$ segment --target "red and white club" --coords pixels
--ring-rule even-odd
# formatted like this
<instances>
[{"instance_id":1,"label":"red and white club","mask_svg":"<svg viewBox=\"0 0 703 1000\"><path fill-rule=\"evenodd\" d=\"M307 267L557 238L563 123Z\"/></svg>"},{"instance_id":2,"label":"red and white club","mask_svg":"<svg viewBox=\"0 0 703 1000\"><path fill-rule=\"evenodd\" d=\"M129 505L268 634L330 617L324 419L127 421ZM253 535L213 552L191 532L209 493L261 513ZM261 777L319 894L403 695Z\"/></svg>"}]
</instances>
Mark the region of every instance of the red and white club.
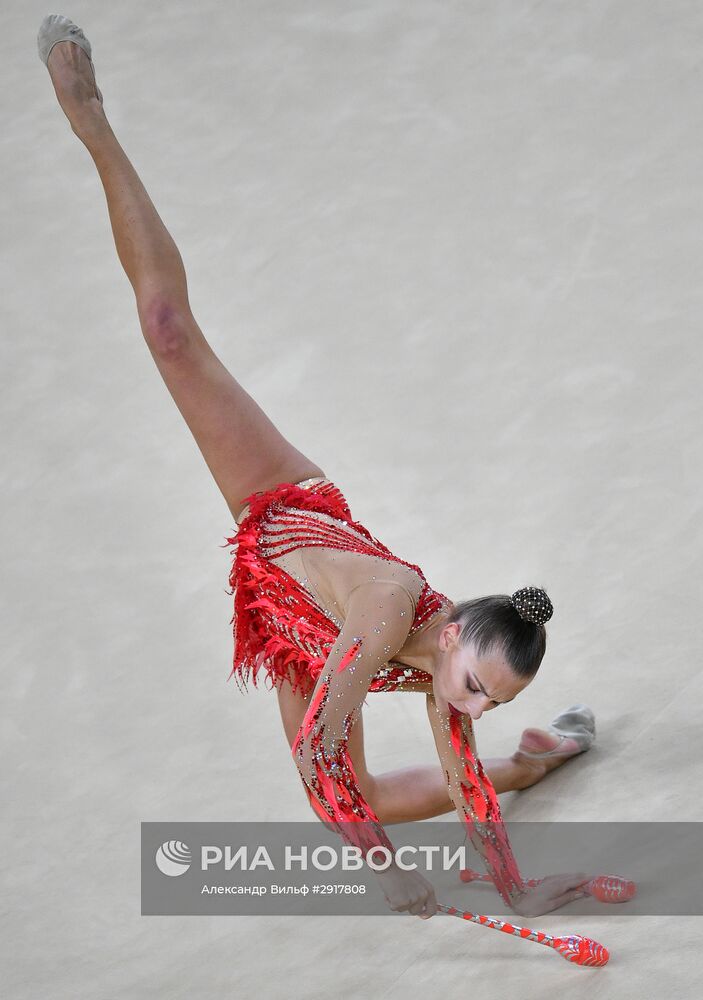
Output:
<instances>
[{"instance_id":1,"label":"red and white club","mask_svg":"<svg viewBox=\"0 0 703 1000\"><path fill-rule=\"evenodd\" d=\"M606 965L610 956L607 948L593 940L578 934L571 934L555 937L544 932L520 927L512 923L492 917L475 914L437 903L438 910L447 914L516 936L522 939L542 944L553 949L569 962L583 967L601 967Z\"/></svg>"},{"instance_id":2,"label":"red and white club","mask_svg":"<svg viewBox=\"0 0 703 1000\"><path fill-rule=\"evenodd\" d=\"M632 899L636 894L636 885L633 881L614 875L601 875L578 888L584 892L605 903L614 903L625 902ZM488 874L483 874L471 869L462 869L459 874L462 882L481 881L493 884L493 878ZM531 879L524 882L529 888L539 885L544 879Z\"/></svg>"}]
</instances>

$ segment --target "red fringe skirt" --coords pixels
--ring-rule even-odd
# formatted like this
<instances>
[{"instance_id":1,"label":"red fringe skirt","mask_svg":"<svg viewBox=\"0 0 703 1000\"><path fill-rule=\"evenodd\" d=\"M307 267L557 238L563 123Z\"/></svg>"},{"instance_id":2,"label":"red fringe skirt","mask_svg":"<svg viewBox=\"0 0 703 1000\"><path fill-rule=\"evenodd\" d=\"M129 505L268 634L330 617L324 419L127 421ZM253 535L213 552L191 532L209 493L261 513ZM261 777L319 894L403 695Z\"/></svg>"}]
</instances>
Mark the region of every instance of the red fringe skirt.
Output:
<instances>
[{"instance_id":1,"label":"red fringe skirt","mask_svg":"<svg viewBox=\"0 0 703 1000\"><path fill-rule=\"evenodd\" d=\"M380 556L411 567L425 579L420 568L397 557L361 524L352 520L349 505L340 490L330 480L321 480L306 488L285 482L268 491L254 493L243 501L250 507L236 534L225 541L234 557L229 578L229 594L235 599L232 619L234 646L232 674L241 690L245 690L249 678L257 688L257 674L264 669L266 686L277 687L286 682L308 694L312 689L339 634L339 628L312 600L308 593L297 581L269 559L272 538L278 538L276 554L283 555L281 545L289 544L288 551L303 545L319 545ZM424 672L387 665L372 682L369 690L395 690L402 686L431 682L431 677ZM413 625L413 631L442 608L447 599L425 583ZM331 522L307 512L318 512L335 520Z\"/></svg>"}]
</instances>

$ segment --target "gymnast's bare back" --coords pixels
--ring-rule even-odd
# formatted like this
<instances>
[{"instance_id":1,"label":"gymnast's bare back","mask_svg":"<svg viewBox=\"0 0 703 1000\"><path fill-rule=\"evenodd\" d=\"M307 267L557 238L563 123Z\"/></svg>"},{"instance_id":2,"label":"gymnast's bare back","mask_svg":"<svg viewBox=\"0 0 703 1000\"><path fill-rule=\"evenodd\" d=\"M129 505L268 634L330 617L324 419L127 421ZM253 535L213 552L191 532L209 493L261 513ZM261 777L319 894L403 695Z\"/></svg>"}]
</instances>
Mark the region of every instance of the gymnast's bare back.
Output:
<instances>
[{"instance_id":1,"label":"gymnast's bare back","mask_svg":"<svg viewBox=\"0 0 703 1000\"><path fill-rule=\"evenodd\" d=\"M355 588L383 575L384 579L396 581L407 592L416 608L425 582L413 569L400 563L390 564L385 560L359 552L329 548L321 545L299 547L281 556L269 556L270 561L280 567L297 581L310 595L315 603L340 627L346 619L348 596ZM411 654L416 645L410 635L403 648L392 662L403 662L403 653ZM324 476L316 476L295 484L305 487L330 480ZM240 525L250 509L247 504L235 519Z\"/></svg>"}]
</instances>

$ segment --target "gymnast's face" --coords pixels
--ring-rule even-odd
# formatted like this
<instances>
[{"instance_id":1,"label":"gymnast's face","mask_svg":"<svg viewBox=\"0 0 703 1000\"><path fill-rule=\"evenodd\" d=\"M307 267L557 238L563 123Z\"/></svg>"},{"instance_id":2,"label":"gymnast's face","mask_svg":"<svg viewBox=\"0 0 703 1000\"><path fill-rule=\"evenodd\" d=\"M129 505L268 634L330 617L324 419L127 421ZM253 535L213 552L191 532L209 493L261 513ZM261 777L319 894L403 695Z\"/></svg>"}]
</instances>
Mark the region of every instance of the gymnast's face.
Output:
<instances>
[{"instance_id":1,"label":"gymnast's face","mask_svg":"<svg viewBox=\"0 0 703 1000\"><path fill-rule=\"evenodd\" d=\"M516 676L500 651L487 652L481 658L477 656L473 645L461 645L458 640L461 629L460 623L452 623L445 626L438 637L439 657L435 667L433 682L434 693L439 709L454 714L469 714L473 720L478 720L482 714L512 700L529 684L532 678L524 678Z\"/></svg>"}]
</instances>

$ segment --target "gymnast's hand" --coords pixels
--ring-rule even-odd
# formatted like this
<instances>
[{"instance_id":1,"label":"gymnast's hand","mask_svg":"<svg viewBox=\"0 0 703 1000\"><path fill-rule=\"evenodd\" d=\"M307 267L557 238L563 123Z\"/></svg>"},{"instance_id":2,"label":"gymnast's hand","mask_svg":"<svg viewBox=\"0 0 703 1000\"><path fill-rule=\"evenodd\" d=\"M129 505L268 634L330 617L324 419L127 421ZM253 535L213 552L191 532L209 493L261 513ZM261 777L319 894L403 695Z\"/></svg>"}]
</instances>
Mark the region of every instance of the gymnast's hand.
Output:
<instances>
[{"instance_id":1,"label":"gymnast's hand","mask_svg":"<svg viewBox=\"0 0 703 1000\"><path fill-rule=\"evenodd\" d=\"M406 911L423 919L427 919L437 913L437 907L434 888L425 878L416 871L404 871L393 864L387 870L376 873L383 890L390 909L396 911Z\"/></svg>"},{"instance_id":2,"label":"gymnast's hand","mask_svg":"<svg viewBox=\"0 0 703 1000\"><path fill-rule=\"evenodd\" d=\"M588 894L582 891L582 886L591 880L593 876L586 873L573 873L548 876L541 880L539 884L526 889L513 906L514 912L523 917L532 917L553 911L572 901Z\"/></svg>"}]
</instances>

